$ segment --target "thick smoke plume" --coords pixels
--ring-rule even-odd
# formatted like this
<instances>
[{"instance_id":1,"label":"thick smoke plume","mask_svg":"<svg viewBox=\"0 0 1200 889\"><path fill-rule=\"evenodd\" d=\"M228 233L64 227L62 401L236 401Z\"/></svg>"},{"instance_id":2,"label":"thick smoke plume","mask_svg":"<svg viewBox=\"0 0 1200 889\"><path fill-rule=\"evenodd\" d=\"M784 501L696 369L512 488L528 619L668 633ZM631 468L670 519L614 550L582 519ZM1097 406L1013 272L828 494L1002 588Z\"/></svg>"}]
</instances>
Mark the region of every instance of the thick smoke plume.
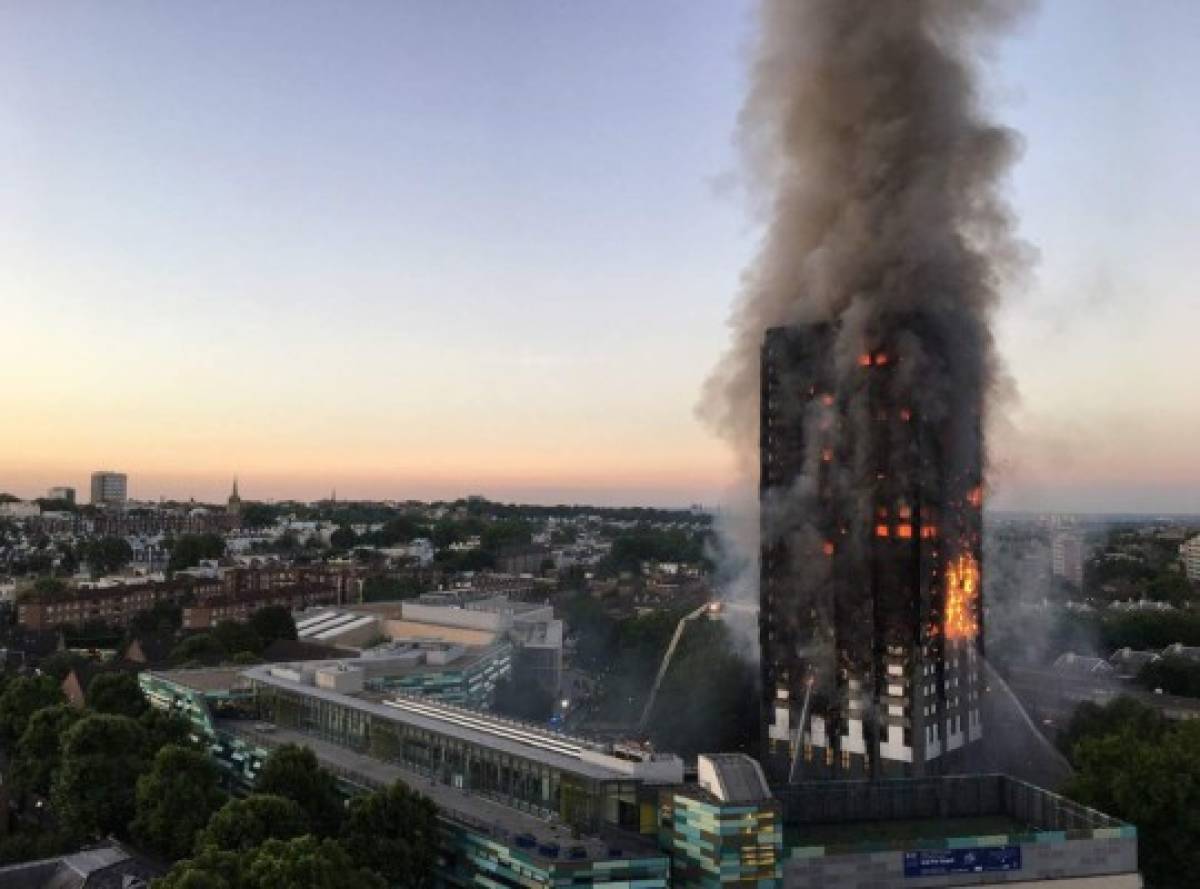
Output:
<instances>
[{"instance_id":1,"label":"thick smoke plume","mask_svg":"<svg viewBox=\"0 0 1200 889\"><path fill-rule=\"evenodd\" d=\"M1020 0L763 0L751 91L741 114L740 136L767 225L763 248L745 277L743 292L732 319L733 343L707 384L700 412L735 445L749 472L757 455L760 350L765 329L778 325L826 321L838 323L839 370L849 376L858 353L883 340L905 353L912 404L931 420L957 410L974 410L998 378L989 321L1005 283L1023 264L1024 252L1013 237L1012 216L997 188L1019 149L1016 134L987 120L978 90L978 55L1030 5Z\"/></svg>"}]
</instances>

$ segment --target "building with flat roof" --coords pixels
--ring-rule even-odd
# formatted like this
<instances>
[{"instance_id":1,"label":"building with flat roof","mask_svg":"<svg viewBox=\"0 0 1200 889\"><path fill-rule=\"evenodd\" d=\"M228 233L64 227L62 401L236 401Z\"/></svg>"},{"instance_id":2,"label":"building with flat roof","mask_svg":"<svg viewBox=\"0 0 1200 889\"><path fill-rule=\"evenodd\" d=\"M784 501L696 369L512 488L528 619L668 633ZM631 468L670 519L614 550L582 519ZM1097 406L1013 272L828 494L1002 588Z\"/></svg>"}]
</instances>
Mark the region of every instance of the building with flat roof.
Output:
<instances>
[{"instance_id":1,"label":"building with flat roof","mask_svg":"<svg viewBox=\"0 0 1200 889\"><path fill-rule=\"evenodd\" d=\"M987 885L1055 889L1142 889L1137 862L1137 830L1132 826L1009 776L984 774L881 781L812 781L774 790L784 813L784 889L889 889L894 886L928 889Z\"/></svg>"},{"instance_id":2,"label":"building with flat roof","mask_svg":"<svg viewBox=\"0 0 1200 889\"><path fill-rule=\"evenodd\" d=\"M558 888L634 886L657 889L669 887L669 862L652 837L638 833L642 823L654 824L655 785L683 781L683 761L633 748L617 749L474 711L420 699L345 692L320 675L360 671L365 659L240 668L141 673L139 682L154 706L185 716L235 787L250 789L269 750L286 742L307 745L349 794L376 789L400 780L434 799L443 820L442 874L447 886Z\"/></svg>"},{"instance_id":3,"label":"building with flat roof","mask_svg":"<svg viewBox=\"0 0 1200 889\"><path fill-rule=\"evenodd\" d=\"M905 382L917 369L898 342L858 343L852 371L847 370L837 326L825 323L773 328L765 333L761 354L760 510L761 526L759 621L763 763L774 780L895 778L957 772L980 755L984 731L981 715L983 627L982 576L982 402L970 396L965 411L922 412L920 391Z\"/></svg>"},{"instance_id":4,"label":"building with flat roof","mask_svg":"<svg viewBox=\"0 0 1200 889\"><path fill-rule=\"evenodd\" d=\"M128 478L126 474L107 470L92 472L90 480L90 501L92 505L120 507L124 506L128 498L127 486Z\"/></svg>"},{"instance_id":5,"label":"building with flat roof","mask_svg":"<svg viewBox=\"0 0 1200 889\"><path fill-rule=\"evenodd\" d=\"M298 635L302 638L346 646L357 646L372 638L383 637L397 642L440 641L470 648L486 648L506 642L512 649L512 676L514 683L523 688L537 687L552 699L557 699L561 691L564 635L563 624L549 604L514 601L506 595L466 596L459 590L423 595L419 600L354 606L340 611L329 609L299 616L297 621Z\"/></svg>"},{"instance_id":6,"label":"building with flat roof","mask_svg":"<svg viewBox=\"0 0 1200 889\"><path fill-rule=\"evenodd\" d=\"M741 754L701 755L695 782L686 783L681 760L633 745L607 745L436 701L371 692L366 676L369 657L238 668L145 672L138 679L153 705L185 716L234 788L249 790L270 750L290 742L309 747L349 795L404 782L436 803L440 819L439 878L443 886L536 889L583 887L658 889L895 889L997 884L1098 889L1139 889L1136 829L1013 778L986 775L881 781L816 781L771 788L757 762Z\"/></svg>"},{"instance_id":7,"label":"building with flat roof","mask_svg":"<svg viewBox=\"0 0 1200 889\"><path fill-rule=\"evenodd\" d=\"M47 500L60 501L73 505L76 503L76 488L67 486L56 486L48 489L46 495Z\"/></svg>"}]
</instances>

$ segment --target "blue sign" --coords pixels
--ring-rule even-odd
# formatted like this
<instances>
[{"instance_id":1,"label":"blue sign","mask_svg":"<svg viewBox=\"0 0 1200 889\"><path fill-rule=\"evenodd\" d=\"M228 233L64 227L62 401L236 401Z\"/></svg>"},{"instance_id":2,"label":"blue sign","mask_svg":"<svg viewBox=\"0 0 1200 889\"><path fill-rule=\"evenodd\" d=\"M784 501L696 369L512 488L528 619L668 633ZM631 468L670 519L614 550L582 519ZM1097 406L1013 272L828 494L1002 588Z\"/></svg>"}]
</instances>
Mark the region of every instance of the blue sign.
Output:
<instances>
[{"instance_id":1,"label":"blue sign","mask_svg":"<svg viewBox=\"0 0 1200 889\"><path fill-rule=\"evenodd\" d=\"M918 877L1020 870L1022 866L1021 850L1019 846L1004 846L961 849L927 850L904 853L904 871L906 877Z\"/></svg>"}]
</instances>

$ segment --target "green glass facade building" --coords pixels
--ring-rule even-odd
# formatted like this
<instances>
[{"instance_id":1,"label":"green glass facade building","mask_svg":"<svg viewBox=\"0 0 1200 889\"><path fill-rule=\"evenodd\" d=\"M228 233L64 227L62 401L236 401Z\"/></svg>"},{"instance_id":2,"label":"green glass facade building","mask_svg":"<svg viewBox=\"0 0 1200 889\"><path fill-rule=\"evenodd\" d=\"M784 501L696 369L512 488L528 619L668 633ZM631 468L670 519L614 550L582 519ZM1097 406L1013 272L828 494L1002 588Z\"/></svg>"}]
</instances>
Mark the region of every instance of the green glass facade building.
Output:
<instances>
[{"instance_id":1,"label":"green glass facade building","mask_svg":"<svg viewBox=\"0 0 1200 889\"><path fill-rule=\"evenodd\" d=\"M277 679L266 666L243 670L204 670L141 674L140 685L154 706L186 717L235 790L249 790L272 747L295 741L310 746L348 794L367 792L400 780L430 795L439 806L443 837L439 853L439 885L456 889L669 889L671 860L657 846L652 813L657 794L643 785L632 762L625 773L594 751L579 749L565 736L440 703L400 698L407 708ZM637 832L649 825L649 837Z\"/></svg>"}]
</instances>

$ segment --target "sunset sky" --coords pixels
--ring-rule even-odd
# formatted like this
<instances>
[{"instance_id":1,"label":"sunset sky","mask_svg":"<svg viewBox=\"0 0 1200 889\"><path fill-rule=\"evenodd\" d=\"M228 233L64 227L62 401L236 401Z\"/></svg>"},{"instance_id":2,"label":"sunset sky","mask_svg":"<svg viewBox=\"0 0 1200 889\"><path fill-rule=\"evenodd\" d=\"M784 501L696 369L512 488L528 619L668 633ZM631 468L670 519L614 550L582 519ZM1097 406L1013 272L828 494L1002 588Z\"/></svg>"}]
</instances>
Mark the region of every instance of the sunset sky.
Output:
<instances>
[{"instance_id":1,"label":"sunset sky","mask_svg":"<svg viewBox=\"0 0 1200 889\"><path fill-rule=\"evenodd\" d=\"M752 3L711 0L315 2L311 0L93 3L0 1L0 323L4 346L0 412L0 490L37 497L52 483L84 488L93 468L126 470L133 497L224 497L235 473L247 498L451 497L474 493L529 502L716 503L735 481L734 460L693 414L701 384L727 342L726 317L761 235L738 183L739 158L733 140L754 21ZM1188 0L1050 0L990 62L988 88L995 117L1023 132L1027 149L1010 185L1023 236L1041 255L1030 287L1011 296L997 327L1020 396L995 439L994 503L1010 508L1200 512L1200 410L1194 357L1200 349L1200 114L1200 5Z\"/></svg>"}]
</instances>

